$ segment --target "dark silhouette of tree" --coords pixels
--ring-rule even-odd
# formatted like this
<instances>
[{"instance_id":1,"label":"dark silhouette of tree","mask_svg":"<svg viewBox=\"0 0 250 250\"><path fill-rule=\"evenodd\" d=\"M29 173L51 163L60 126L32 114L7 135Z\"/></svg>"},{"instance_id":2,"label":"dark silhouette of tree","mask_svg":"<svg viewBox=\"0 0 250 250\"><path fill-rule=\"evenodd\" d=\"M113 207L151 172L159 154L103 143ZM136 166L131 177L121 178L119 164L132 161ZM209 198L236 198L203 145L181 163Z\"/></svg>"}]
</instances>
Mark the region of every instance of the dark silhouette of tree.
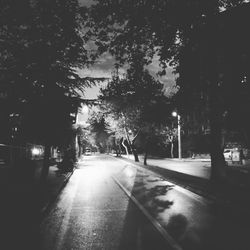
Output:
<instances>
[{"instance_id":1,"label":"dark silhouette of tree","mask_svg":"<svg viewBox=\"0 0 250 250\"><path fill-rule=\"evenodd\" d=\"M79 151L79 158L81 155L87 147L93 148L94 145L93 144L91 138L91 132L88 127L86 127L82 125L77 125L77 129L76 127L78 139Z\"/></svg>"},{"instance_id":2,"label":"dark silhouette of tree","mask_svg":"<svg viewBox=\"0 0 250 250\"><path fill-rule=\"evenodd\" d=\"M94 135L95 143L101 153L102 153L106 152L107 148L108 141L109 135L109 126L105 120L105 118L102 114L97 112L93 112L90 118L89 117L90 129L91 133L95 134Z\"/></svg>"},{"instance_id":3,"label":"dark silhouette of tree","mask_svg":"<svg viewBox=\"0 0 250 250\"><path fill-rule=\"evenodd\" d=\"M51 0L34 1L24 0L1 1L0 22L1 22L0 33L1 54L0 63L0 67L1 75L0 84L5 86L8 92L9 110L6 115L18 113L20 118L19 131L24 131L21 135L23 141L18 143L25 143L25 140L31 140L39 143L43 143L45 147L44 168L42 174L42 179L46 178L49 166L49 153L51 145L62 145L62 137L67 137L71 134L70 125L72 123L71 114L77 111L78 101L76 100L80 95L84 88L94 83L95 79L88 78L80 78L75 68L81 68L89 63L88 53L84 47L86 41L82 27L85 21L80 14L82 12L79 7L77 0L65 0L59 1Z\"/></svg>"},{"instance_id":4,"label":"dark silhouette of tree","mask_svg":"<svg viewBox=\"0 0 250 250\"><path fill-rule=\"evenodd\" d=\"M224 47L219 45L218 36L220 32L218 15L219 16L222 9L232 9L242 4L245 1L222 1L218 0L206 1L191 0L187 1L153 1L149 0L137 1L102 1L97 1L97 4L92 7L91 16L94 21L97 25L97 29L92 29L93 33L97 36L96 43L100 49L100 53L107 50L116 57L119 62L123 63L129 61L134 51L138 46L142 48L143 54L143 63L148 64L156 53L162 65L162 70L161 74L166 74L165 69L169 66L175 67L180 76L178 83L183 94L179 100L186 103L190 100L194 101L193 97L193 93L197 93L202 87L200 84L202 80L208 88L206 93L209 97L210 122L211 134L211 148L212 172L211 179L218 182L225 177L225 163L223 155L223 149L221 145L222 138L221 134L222 128L223 106L221 100L221 94L222 90L219 85L219 80L218 61L220 61L220 55L219 50ZM248 47L244 47L246 51Z\"/></svg>"}]
</instances>

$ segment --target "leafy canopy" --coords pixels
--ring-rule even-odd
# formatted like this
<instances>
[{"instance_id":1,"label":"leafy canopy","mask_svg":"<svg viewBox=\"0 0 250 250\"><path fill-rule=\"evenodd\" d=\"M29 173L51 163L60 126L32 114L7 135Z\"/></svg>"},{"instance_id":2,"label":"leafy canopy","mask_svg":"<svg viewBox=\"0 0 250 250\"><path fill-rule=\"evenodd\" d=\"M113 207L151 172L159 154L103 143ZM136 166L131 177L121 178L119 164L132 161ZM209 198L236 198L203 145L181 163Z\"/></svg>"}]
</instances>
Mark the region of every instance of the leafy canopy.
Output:
<instances>
[{"instance_id":1,"label":"leafy canopy","mask_svg":"<svg viewBox=\"0 0 250 250\"><path fill-rule=\"evenodd\" d=\"M80 78L76 70L89 64L89 60L87 52L85 48L86 38L82 27L86 21L81 15L81 11L77 0L49 0L35 1L1 0L0 20L1 24L0 31L0 51L1 55L0 60L0 86L4 88L8 94L7 102L8 106L8 114L15 113L22 117L19 123L21 122L23 136L27 136L30 140L33 136L40 140L46 138L50 139L56 134L60 137L59 132L62 127L64 132L71 125L70 113L76 112L78 102L75 97L80 97L85 87L94 84L96 79L88 78Z\"/></svg>"}]
</instances>

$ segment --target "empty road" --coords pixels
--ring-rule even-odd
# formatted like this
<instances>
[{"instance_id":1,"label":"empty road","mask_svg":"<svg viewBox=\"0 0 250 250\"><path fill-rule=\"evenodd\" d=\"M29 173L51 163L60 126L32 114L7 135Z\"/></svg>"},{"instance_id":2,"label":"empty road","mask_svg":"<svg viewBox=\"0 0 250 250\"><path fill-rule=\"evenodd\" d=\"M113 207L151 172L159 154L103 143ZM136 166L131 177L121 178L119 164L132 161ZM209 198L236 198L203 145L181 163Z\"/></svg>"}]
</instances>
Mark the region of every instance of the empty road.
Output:
<instances>
[{"instance_id":1,"label":"empty road","mask_svg":"<svg viewBox=\"0 0 250 250\"><path fill-rule=\"evenodd\" d=\"M46 250L95 249L108 249L106 250L118 249L131 250L136 249L169 249L161 235L143 215L129 198L111 177L125 166L113 158L105 156L85 156L83 161L75 171L69 182L61 194L48 215L44 220L41 226L41 242L39 243L41 250Z\"/></svg>"}]
</instances>

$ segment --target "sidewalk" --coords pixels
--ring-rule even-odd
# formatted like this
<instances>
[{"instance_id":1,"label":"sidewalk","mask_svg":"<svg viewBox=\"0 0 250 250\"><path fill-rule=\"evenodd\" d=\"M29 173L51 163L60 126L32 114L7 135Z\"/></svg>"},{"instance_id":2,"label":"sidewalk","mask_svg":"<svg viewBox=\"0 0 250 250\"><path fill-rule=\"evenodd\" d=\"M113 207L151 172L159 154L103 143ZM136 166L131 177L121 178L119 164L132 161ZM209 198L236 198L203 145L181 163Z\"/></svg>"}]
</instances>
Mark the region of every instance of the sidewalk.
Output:
<instances>
[{"instance_id":1,"label":"sidewalk","mask_svg":"<svg viewBox=\"0 0 250 250\"><path fill-rule=\"evenodd\" d=\"M0 249L13 250L20 248L29 250L36 249L35 247L39 241L39 226L41 221L49 210L51 204L52 204L71 175L71 173L60 173L55 165L50 166L48 176L45 184L42 189L39 183L39 179L42 166L41 162L36 162L35 167L33 164L20 166L11 168L8 166L1 166L0 171L0 195L1 199L0 212L0 233L1 237L0 244Z\"/></svg>"},{"instance_id":2,"label":"sidewalk","mask_svg":"<svg viewBox=\"0 0 250 250\"><path fill-rule=\"evenodd\" d=\"M19 200L26 199L25 197L21 198L20 196L29 196L32 194L36 202L36 207L41 215L45 213L49 208L50 205L56 198L69 179L73 172L64 172L59 171L56 164L50 166L48 174L45 185L43 186L43 190L39 187L39 183L42 167L42 162L36 161L34 165L33 173L28 173L24 170L17 169L13 169L8 166L1 164L0 169L0 186L1 192L5 198L9 201L15 199L15 195Z\"/></svg>"},{"instance_id":3,"label":"sidewalk","mask_svg":"<svg viewBox=\"0 0 250 250\"><path fill-rule=\"evenodd\" d=\"M148 165L151 166L155 166L169 170L170 170L184 174L201 178L209 180L211 172L211 160L202 158L201 159L195 158L196 159L188 158L184 158L180 159L176 158L151 158L149 157L147 161ZM240 164L237 162L227 162L226 171L237 173L242 173L243 175L248 174L250 174L250 160L246 160L245 159L244 164ZM134 160L134 159L133 155L122 155L122 157L130 160ZM139 159L141 163L144 160L142 155L139 155Z\"/></svg>"},{"instance_id":4,"label":"sidewalk","mask_svg":"<svg viewBox=\"0 0 250 250\"><path fill-rule=\"evenodd\" d=\"M139 163L134 162L134 158L131 154L128 158L126 155L122 155L122 159L135 164L145 169L150 170L160 175L170 182L182 187L194 193L218 202L228 207L232 207L246 211L250 208L250 200L249 196L250 184L250 171L245 172L239 171L238 167L230 166L226 168L228 179L226 183L222 183L215 187L210 181L210 162L208 161L189 160L167 159L148 159L148 166L143 165L143 161L141 157Z\"/></svg>"},{"instance_id":5,"label":"sidewalk","mask_svg":"<svg viewBox=\"0 0 250 250\"><path fill-rule=\"evenodd\" d=\"M50 166L49 173L46 182L46 189L43 194L44 194L43 198L41 202L40 210L42 215L46 214L51 206L58 196L63 188L67 183L67 182L73 173L74 172L71 172L61 173L55 165L52 166Z\"/></svg>"},{"instance_id":6,"label":"sidewalk","mask_svg":"<svg viewBox=\"0 0 250 250\"><path fill-rule=\"evenodd\" d=\"M151 158L149 157L147 161L149 166L150 165L154 165L158 166L172 170L183 173L185 173L199 177L209 179L210 174L211 160L210 158L184 158L180 159L176 158ZM246 159L248 160L244 160L244 164L241 164L237 162L227 162L227 168L229 168L233 170L238 170L243 173L250 173L250 159ZM198 171L197 172L197 168L201 168L199 167L207 167L208 169L207 173L205 174ZM132 155L122 155L122 157L132 160L134 160L134 156ZM143 155L139 155L140 162L143 162L144 158L144 156ZM190 173L191 168L195 167L196 171ZM188 163L192 163L192 167L187 167ZM183 170L183 164L185 164L186 162L186 166ZM181 166L181 168L178 167Z\"/></svg>"}]
</instances>

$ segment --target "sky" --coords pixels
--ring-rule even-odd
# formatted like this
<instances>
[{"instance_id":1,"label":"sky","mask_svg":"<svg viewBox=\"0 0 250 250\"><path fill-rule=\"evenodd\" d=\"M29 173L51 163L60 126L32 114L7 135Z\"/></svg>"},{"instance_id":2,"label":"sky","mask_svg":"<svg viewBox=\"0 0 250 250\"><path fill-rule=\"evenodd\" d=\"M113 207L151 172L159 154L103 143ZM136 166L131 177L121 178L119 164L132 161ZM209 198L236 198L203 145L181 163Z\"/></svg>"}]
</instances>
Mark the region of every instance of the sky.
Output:
<instances>
[{"instance_id":1,"label":"sky","mask_svg":"<svg viewBox=\"0 0 250 250\"><path fill-rule=\"evenodd\" d=\"M115 60L110 54L106 53L100 57L96 63L88 68L78 70L78 74L82 77L102 77L109 78L110 80L113 70L114 72L114 66ZM158 78L157 73L160 69L158 57L154 57L153 61L152 62L147 68L151 74L159 80L164 84L164 88L167 95L172 91L175 84L176 75L173 74L173 69L169 68L165 71L167 72L165 76L159 77ZM96 99L98 96L100 87L102 84L89 88L87 88L85 92L84 97L88 99ZM119 69L119 74L123 75L126 71L125 67Z\"/></svg>"},{"instance_id":2,"label":"sky","mask_svg":"<svg viewBox=\"0 0 250 250\"><path fill-rule=\"evenodd\" d=\"M115 61L113 57L108 53L104 53L101 57L99 57L96 63L88 68L78 70L78 74L82 77L100 77L111 78L111 75L114 69L114 65ZM156 55L152 61L152 62L147 68L152 75L154 76L164 84L164 90L167 96L172 92L175 85L175 80L176 76L173 73L173 69L170 68L166 70L166 75L162 77L157 77L157 73L160 69L158 57ZM106 84L104 83L86 89L84 94L84 98L89 99L94 99L98 98L100 87ZM78 116L79 123L85 123L87 117L88 111L86 108L82 108L82 114ZM94 0L79 0L80 4L88 7L92 5ZM123 75L126 71L125 67L119 69L119 74Z\"/></svg>"},{"instance_id":3,"label":"sky","mask_svg":"<svg viewBox=\"0 0 250 250\"><path fill-rule=\"evenodd\" d=\"M95 77L111 79L114 68L115 60L109 53L105 53L99 58L96 63L88 67L89 68L80 69L77 71L80 77ZM176 75L173 74L173 69L169 68L166 71L166 75L161 77L157 77L157 73L160 69L159 62L157 55L153 59L151 64L147 66L147 68L151 74L159 80L164 84L164 91L167 96L171 94L175 89L175 83ZM89 88L86 88L84 94L83 98L88 99L97 99L99 94L100 87L105 86L105 82ZM88 110L85 108L83 108L81 113L79 113L78 118L78 123L80 124L85 125L88 117ZM126 71L126 67L124 67L119 69L119 74L123 75Z\"/></svg>"},{"instance_id":4,"label":"sky","mask_svg":"<svg viewBox=\"0 0 250 250\"><path fill-rule=\"evenodd\" d=\"M88 7L92 5L93 4L93 0L78 0L80 5Z\"/></svg>"},{"instance_id":5,"label":"sky","mask_svg":"<svg viewBox=\"0 0 250 250\"><path fill-rule=\"evenodd\" d=\"M111 78L111 74L114 69L114 65L115 61L113 57L108 53L105 53L100 57L94 65L89 68L83 69L78 71L79 75L82 77L100 77ZM153 59L152 64L151 64L147 67L150 73L157 78L164 84L165 91L167 95L170 94L173 89L173 86L175 86L175 80L176 76L172 73L174 71L170 68L165 71L167 72L165 76L159 78L156 74L160 70L158 57L156 55ZM88 99L95 99L98 97L100 86L93 86L95 87L88 88L86 89L84 97ZM78 0L80 4L80 5L88 7L92 5L95 2L92 0ZM119 72L121 74L125 73L125 68L121 68L120 67ZM89 46L92 47L91 43Z\"/></svg>"},{"instance_id":6,"label":"sky","mask_svg":"<svg viewBox=\"0 0 250 250\"><path fill-rule=\"evenodd\" d=\"M111 78L111 74L114 69L113 65L114 65L115 60L114 59L110 54L106 53L100 58L99 59L97 63L90 67L85 69L78 70L78 74L82 77L87 77L85 76L94 77L100 77ZM176 76L172 73L173 69L169 68L166 75L162 77L158 78L164 85L164 89L167 96L169 94L172 92L175 85L175 80ZM95 99L98 97L99 93L100 87L105 85L105 83L85 89L84 98L89 99ZM157 77L156 75L160 68L158 59L155 57L152 62L148 67L149 72L154 76ZM88 109L85 107L83 107L81 113L79 113L78 118L78 124L86 125L86 122L88 118ZM119 73L122 74L126 72L125 68L121 68L120 70L119 68Z\"/></svg>"}]
</instances>

